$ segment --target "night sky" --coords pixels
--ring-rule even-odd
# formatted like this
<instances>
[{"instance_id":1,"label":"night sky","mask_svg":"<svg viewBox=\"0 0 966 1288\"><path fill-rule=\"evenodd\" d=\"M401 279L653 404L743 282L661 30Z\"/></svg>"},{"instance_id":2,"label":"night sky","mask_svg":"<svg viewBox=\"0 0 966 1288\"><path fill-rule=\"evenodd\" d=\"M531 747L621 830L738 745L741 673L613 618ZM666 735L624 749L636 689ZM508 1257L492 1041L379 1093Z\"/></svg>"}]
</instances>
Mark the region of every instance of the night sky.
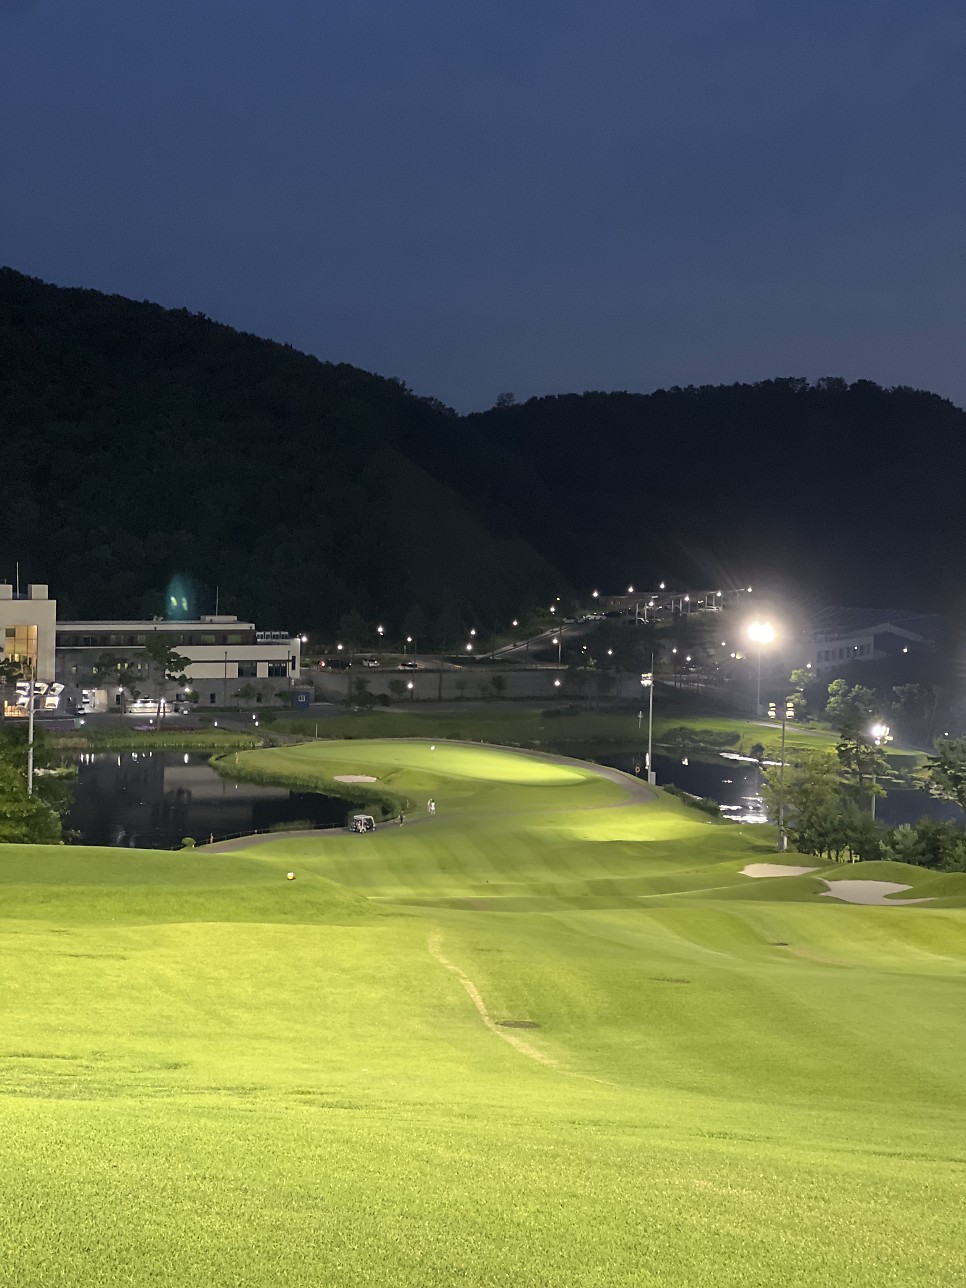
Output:
<instances>
[{"instance_id":1,"label":"night sky","mask_svg":"<svg viewBox=\"0 0 966 1288\"><path fill-rule=\"evenodd\" d=\"M966 11L961 0L759 0L596 0L338 0L166 0L159 5L120 0L0 0L0 263L63 285L81 285L188 308L319 355L394 376L465 411L490 406L501 391L531 394L829 374L930 388L966 406L964 271L966 264Z\"/></svg>"}]
</instances>

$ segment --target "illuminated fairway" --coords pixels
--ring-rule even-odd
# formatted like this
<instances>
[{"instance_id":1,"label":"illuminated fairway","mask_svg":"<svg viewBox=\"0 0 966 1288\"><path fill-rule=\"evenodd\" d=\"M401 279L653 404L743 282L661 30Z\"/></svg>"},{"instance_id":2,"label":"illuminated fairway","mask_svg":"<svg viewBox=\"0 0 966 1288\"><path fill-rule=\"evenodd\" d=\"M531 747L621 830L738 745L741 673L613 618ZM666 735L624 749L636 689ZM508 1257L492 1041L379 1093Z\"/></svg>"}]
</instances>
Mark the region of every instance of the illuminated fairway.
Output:
<instances>
[{"instance_id":1,"label":"illuminated fairway","mask_svg":"<svg viewBox=\"0 0 966 1288\"><path fill-rule=\"evenodd\" d=\"M439 813L369 835L279 840L234 855L5 847L0 888L5 1017L0 1049L4 1215L0 1235L5 1281L15 1285L673 1285L912 1285L963 1282L964 1120L965 880L875 864L847 873L909 882L942 902L908 909L847 907L820 897L816 875L750 881L740 867L775 858L764 830L720 825L666 798L629 804L625 789L588 768L483 748L352 741L251 753L262 769L318 776L370 772L388 790L439 801Z\"/></svg>"}]
</instances>

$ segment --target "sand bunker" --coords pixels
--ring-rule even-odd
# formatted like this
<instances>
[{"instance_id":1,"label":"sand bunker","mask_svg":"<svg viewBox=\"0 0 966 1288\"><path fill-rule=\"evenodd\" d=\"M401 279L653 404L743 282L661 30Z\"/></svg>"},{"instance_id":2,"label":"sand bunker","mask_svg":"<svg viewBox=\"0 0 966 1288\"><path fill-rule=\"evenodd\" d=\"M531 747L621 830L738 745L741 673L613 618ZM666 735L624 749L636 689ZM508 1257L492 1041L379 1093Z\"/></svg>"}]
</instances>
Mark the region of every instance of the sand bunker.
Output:
<instances>
[{"instance_id":1,"label":"sand bunker","mask_svg":"<svg viewBox=\"0 0 966 1288\"><path fill-rule=\"evenodd\" d=\"M768 863L756 863L747 865L741 870L741 874L756 878L761 878L791 876L801 875L818 870L817 868Z\"/></svg>"},{"instance_id":2,"label":"sand bunker","mask_svg":"<svg viewBox=\"0 0 966 1288\"><path fill-rule=\"evenodd\" d=\"M376 777L368 775L334 775L334 781L345 783L370 783L378 781Z\"/></svg>"},{"instance_id":3,"label":"sand bunker","mask_svg":"<svg viewBox=\"0 0 966 1288\"><path fill-rule=\"evenodd\" d=\"M886 896L910 889L910 885L876 880L837 880L832 882L822 879L828 890L821 892L820 897L830 897L851 903L869 906L902 906L931 901L931 898L920 898L897 900L886 898Z\"/></svg>"}]
</instances>

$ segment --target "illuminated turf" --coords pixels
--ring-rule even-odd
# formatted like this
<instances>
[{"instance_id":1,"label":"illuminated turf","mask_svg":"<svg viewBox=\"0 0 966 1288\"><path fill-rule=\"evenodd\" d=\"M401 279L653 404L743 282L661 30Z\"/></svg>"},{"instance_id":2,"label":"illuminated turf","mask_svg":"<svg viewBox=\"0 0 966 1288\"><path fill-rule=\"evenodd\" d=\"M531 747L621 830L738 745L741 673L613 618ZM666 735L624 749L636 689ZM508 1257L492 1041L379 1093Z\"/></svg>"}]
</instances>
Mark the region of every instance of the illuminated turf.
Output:
<instances>
[{"instance_id":1,"label":"illuminated turf","mask_svg":"<svg viewBox=\"0 0 966 1288\"><path fill-rule=\"evenodd\" d=\"M3 1189L0 1247L6 1282L17 1285L548 1285L912 1285L962 1282L966 1092L963 1088L966 880L891 865L859 865L841 874L907 882L937 902L913 908L856 908L819 897L821 874L749 880L740 868L776 858L766 830L721 825L668 799L637 803L591 768L470 746L348 741L249 753L267 773L372 773L386 789L437 800L440 812L368 835L279 840L235 854L3 847L0 886L5 1017L0 1046Z\"/></svg>"}]
</instances>

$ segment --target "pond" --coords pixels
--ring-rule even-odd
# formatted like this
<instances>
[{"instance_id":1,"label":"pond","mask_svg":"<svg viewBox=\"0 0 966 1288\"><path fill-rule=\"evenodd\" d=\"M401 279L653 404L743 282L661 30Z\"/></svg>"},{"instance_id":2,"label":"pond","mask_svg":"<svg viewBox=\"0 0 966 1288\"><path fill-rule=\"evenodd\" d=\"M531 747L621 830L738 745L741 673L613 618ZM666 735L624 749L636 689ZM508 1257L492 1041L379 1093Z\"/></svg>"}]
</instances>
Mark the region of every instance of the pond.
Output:
<instances>
[{"instance_id":1,"label":"pond","mask_svg":"<svg viewBox=\"0 0 966 1288\"><path fill-rule=\"evenodd\" d=\"M78 772L72 804L64 819L65 831L72 831L79 844L177 849L187 835L200 842L269 829L281 824L304 820L317 827L342 827L350 806L341 799L318 794L227 780L215 773L204 754L142 751L87 754L75 760Z\"/></svg>"},{"instance_id":2,"label":"pond","mask_svg":"<svg viewBox=\"0 0 966 1288\"><path fill-rule=\"evenodd\" d=\"M684 759L661 755L654 755L653 765L658 785L672 784L696 796L708 797L718 802L723 814L738 821L754 823L767 821L759 793L759 769L754 762L728 758L727 754L711 760ZM916 822L924 816L939 820L953 819L959 822L964 820L963 812L953 803L936 799L919 790L890 788L887 795L878 799L876 807L877 821L890 826ZM641 764L640 755L616 753L596 758L599 762L629 772Z\"/></svg>"}]
</instances>

